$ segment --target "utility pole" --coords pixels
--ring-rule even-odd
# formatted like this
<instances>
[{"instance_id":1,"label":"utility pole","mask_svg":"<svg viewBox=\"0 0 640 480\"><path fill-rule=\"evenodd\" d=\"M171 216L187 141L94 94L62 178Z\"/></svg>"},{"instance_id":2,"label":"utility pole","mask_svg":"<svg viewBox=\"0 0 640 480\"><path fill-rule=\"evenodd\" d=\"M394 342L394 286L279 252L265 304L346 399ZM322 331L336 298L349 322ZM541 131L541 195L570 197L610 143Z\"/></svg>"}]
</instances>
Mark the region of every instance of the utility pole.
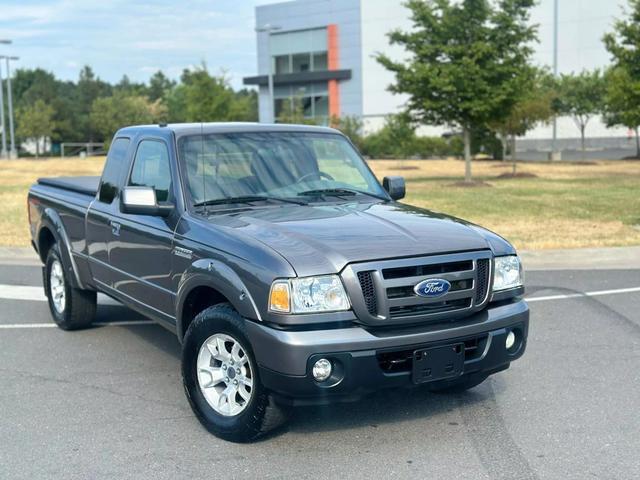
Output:
<instances>
[{"instance_id":1,"label":"utility pole","mask_svg":"<svg viewBox=\"0 0 640 480\"><path fill-rule=\"evenodd\" d=\"M281 30L281 27L275 25L267 24L261 27L256 27L255 31L259 33L267 33L267 46L268 68L268 88L269 106L268 110L269 114L268 118L266 119L266 123L275 123L274 87L273 82L273 60L271 56L271 34L276 31Z\"/></svg>"},{"instance_id":2,"label":"utility pole","mask_svg":"<svg viewBox=\"0 0 640 480\"><path fill-rule=\"evenodd\" d=\"M15 61L19 60L19 57L13 56L5 56L7 73L7 88L8 106L9 108L8 113L9 119L10 141L10 148L9 157L13 159L17 158L17 152L15 144L15 136L14 125L13 112L12 91L11 82L10 61Z\"/></svg>"},{"instance_id":3,"label":"utility pole","mask_svg":"<svg viewBox=\"0 0 640 480\"><path fill-rule=\"evenodd\" d=\"M0 134L2 135L2 139L0 151L0 159L5 159L8 155L7 148L6 133L6 129L4 117L4 105L3 90L4 90L2 78L2 74L1 61L0 63Z\"/></svg>"},{"instance_id":4,"label":"utility pole","mask_svg":"<svg viewBox=\"0 0 640 480\"><path fill-rule=\"evenodd\" d=\"M554 9L553 32L553 74L556 79L558 75L558 0L554 0ZM553 119L552 146L552 150L550 159L553 160L557 158L559 160L559 155L557 152L557 118L555 113Z\"/></svg>"},{"instance_id":5,"label":"utility pole","mask_svg":"<svg viewBox=\"0 0 640 480\"><path fill-rule=\"evenodd\" d=\"M6 127L4 117L4 97L3 90L4 90L2 78L2 70L0 64L0 133L2 136L0 151L0 159L7 158L8 154L7 150L6 131ZM0 44L11 44L11 40L0 39Z\"/></svg>"}]
</instances>

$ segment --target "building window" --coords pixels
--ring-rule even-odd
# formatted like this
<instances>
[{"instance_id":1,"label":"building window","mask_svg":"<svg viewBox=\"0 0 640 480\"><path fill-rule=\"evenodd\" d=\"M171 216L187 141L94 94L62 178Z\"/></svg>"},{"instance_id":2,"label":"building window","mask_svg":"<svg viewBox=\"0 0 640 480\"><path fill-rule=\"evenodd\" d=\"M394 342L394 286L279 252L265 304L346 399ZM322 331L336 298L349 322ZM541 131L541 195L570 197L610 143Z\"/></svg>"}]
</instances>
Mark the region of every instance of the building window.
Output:
<instances>
[{"instance_id":1,"label":"building window","mask_svg":"<svg viewBox=\"0 0 640 480\"><path fill-rule=\"evenodd\" d=\"M273 65L273 70L276 75L282 74L318 71L326 71L328 67L327 56L327 28L305 30L272 34L270 38L270 48Z\"/></svg>"},{"instance_id":2,"label":"building window","mask_svg":"<svg viewBox=\"0 0 640 480\"><path fill-rule=\"evenodd\" d=\"M328 109L328 89L327 82L317 82L303 85L277 86L274 90L274 110L276 119L289 116L298 109L302 110L302 113L305 118L314 119L320 123L327 124L329 112Z\"/></svg>"}]
</instances>

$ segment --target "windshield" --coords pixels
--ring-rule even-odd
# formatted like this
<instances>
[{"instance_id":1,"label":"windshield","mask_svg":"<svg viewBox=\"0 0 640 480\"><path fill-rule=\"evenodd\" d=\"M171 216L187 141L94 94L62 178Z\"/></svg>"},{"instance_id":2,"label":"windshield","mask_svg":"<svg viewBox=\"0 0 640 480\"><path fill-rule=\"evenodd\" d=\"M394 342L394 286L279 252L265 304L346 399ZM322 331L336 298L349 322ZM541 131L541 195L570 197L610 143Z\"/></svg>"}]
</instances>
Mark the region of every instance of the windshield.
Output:
<instances>
[{"instance_id":1,"label":"windshield","mask_svg":"<svg viewBox=\"0 0 640 480\"><path fill-rule=\"evenodd\" d=\"M312 199L330 195L334 198L341 192L352 196L360 194L387 199L387 195L359 155L344 137L334 134L283 132L259 132L255 133L233 133L185 136L179 139L178 150L192 204L215 204L227 199L257 197L280 198Z\"/></svg>"}]
</instances>

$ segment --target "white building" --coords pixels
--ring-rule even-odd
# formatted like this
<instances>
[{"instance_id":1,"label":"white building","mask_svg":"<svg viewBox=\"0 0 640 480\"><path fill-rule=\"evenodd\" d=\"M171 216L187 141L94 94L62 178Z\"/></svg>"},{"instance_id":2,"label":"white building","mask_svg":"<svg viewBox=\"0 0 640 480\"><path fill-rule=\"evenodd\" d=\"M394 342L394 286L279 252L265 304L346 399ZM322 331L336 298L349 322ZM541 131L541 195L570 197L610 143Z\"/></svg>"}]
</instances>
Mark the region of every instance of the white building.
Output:
<instances>
[{"instance_id":1,"label":"white building","mask_svg":"<svg viewBox=\"0 0 640 480\"><path fill-rule=\"evenodd\" d=\"M243 79L245 84L259 86L259 120L269 122L282 111L283 106L297 98L302 98L305 115L325 122L331 116L349 115L361 117L368 131L380 128L386 115L400 111L407 97L390 93L386 88L395 78L373 58L377 52L383 52L394 58L402 58L403 48L389 45L387 33L395 28L410 29L411 21L402 0L294 0L256 7L256 27L270 26L271 30L257 33L258 76ZM622 14L621 6L625 1L591 0L559 0L559 73L578 72L585 69L604 68L610 60L601 40L604 33L611 30L614 19ZM532 22L539 25L540 43L536 45L534 60L537 64L550 66L553 61L553 0L543 0L532 10ZM596 147L630 148L633 141L625 128L607 129L597 117L586 127L590 145ZM578 148L580 132L570 118L559 118L558 123L558 138L560 148ZM551 126L542 125L531 131L519 144L520 148L549 149L552 133ZM270 61L274 70L274 108L269 107L268 76ZM421 128L422 134L435 135L442 133L444 128Z\"/></svg>"}]
</instances>

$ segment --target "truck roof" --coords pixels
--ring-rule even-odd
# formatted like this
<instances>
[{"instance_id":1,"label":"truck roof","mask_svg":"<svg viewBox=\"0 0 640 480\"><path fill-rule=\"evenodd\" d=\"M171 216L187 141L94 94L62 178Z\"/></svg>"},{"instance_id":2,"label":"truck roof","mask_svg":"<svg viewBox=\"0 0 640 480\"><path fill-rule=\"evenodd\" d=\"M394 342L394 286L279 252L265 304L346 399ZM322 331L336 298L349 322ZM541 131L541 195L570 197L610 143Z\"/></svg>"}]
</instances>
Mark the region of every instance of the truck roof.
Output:
<instances>
[{"instance_id":1,"label":"truck roof","mask_svg":"<svg viewBox=\"0 0 640 480\"><path fill-rule=\"evenodd\" d=\"M176 136L200 134L255 132L297 132L320 133L340 133L339 131L328 127L288 124L267 124L248 122L211 122L209 123L178 123L130 126L120 129L116 134L133 134L142 131L163 133L169 131L173 132Z\"/></svg>"}]
</instances>

